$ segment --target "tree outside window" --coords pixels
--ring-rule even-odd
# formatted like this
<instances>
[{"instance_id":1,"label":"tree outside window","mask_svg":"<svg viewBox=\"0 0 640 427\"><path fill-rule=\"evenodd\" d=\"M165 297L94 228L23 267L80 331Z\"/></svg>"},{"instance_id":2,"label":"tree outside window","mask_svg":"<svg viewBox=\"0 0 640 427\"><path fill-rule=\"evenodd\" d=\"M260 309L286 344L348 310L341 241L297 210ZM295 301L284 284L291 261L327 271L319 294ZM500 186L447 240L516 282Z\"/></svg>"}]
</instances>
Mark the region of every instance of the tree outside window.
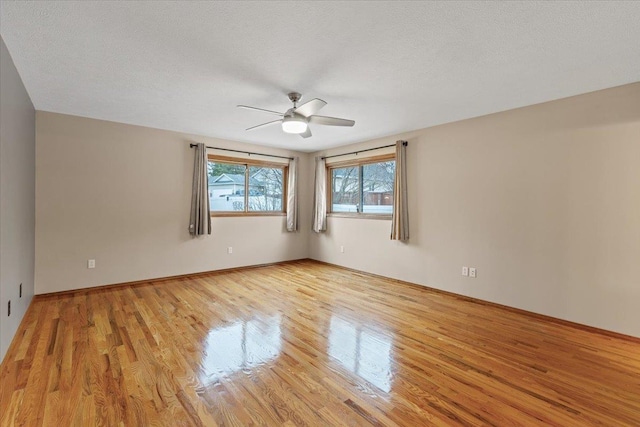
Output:
<instances>
[{"instance_id":1,"label":"tree outside window","mask_svg":"<svg viewBox=\"0 0 640 427\"><path fill-rule=\"evenodd\" d=\"M234 213L263 212L284 212L284 186L286 171L286 165L261 165L248 163L244 164L227 162L210 159L208 166L209 191L211 212L230 212Z\"/></svg>"},{"instance_id":2,"label":"tree outside window","mask_svg":"<svg viewBox=\"0 0 640 427\"><path fill-rule=\"evenodd\" d=\"M387 160L385 161L358 164L342 167L329 167L331 183L331 203L330 208L332 213L355 213L390 215L393 211L393 197L395 166L395 160Z\"/></svg>"}]
</instances>

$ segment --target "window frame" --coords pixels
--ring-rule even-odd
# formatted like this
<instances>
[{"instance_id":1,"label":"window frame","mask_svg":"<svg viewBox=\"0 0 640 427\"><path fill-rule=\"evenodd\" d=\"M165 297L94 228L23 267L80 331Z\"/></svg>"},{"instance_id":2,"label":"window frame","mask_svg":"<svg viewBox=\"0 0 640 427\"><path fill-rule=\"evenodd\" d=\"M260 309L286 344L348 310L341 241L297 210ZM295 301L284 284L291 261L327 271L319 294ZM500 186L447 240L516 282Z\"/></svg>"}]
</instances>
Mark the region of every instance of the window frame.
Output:
<instances>
[{"instance_id":1,"label":"window frame","mask_svg":"<svg viewBox=\"0 0 640 427\"><path fill-rule=\"evenodd\" d=\"M327 216L332 217L357 218L368 219L391 220L393 214L368 213L360 212L333 212L333 192L332 173L333 169L338 169L350 167L359 167L358 178L360 183L359 188L360 193L363 193L362 184L362 166L369 164L391 161L397 162L395 153L390 153L381 155L368 157L364 158L333 162L326 165L327 177L327 181L326 185L327 191ZM362 194L358 195L361 199ZM395 170L394 177L395 179Z\"/></svg>"},{"instance_id":2,"label":"window frame","mask_svg":"<svg viewBox=\"0 0 640 427\"><path fill-rule=\"evenodd\" d=\"M210 154L207 157L208 162L214 162L246 166L245 174L244 197L244 211L212 211L210 207L210 217L228 217L251 216L286 216L287 208L288 167L288 163L281 163L252 159L248 159ZM282 169L283 173L282 209L281 211L253 211L249 210L248 196L250 196L248 175L250 166L266 167Z\"/></svg>"}]
</instances>

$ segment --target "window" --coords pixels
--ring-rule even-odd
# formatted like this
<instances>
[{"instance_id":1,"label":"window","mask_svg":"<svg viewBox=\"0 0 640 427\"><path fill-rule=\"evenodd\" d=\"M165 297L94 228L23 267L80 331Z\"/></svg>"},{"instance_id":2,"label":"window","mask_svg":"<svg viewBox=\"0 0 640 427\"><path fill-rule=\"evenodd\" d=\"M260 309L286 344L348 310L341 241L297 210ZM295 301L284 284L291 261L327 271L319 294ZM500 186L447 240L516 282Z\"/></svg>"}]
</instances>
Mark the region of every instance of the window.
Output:
<instances>
[{"instance_id":1,"label":"window","mask_svg":"<svg viewBox=\"0 0 640 427\"><path fill-rule=\"evenodd\" d=\"M212 215L220 214L224 215L261 214L282 214L286 211L284 202L287 165L274 164L257 161L249 161L240 159L216 157L210 156L208 166L210 209Z\"/></svg>"},{"instance_id":2,"label":"window","mask_svg":"<svg viewBox=\"0 0 640 427\"><path fill-rule=\"evenodd\" d=\"M357 214L389 216L393 213L393 197L395 166L395 157L386 156L382 158L370 159L356 163L328 165L330 184L330 204L330 213Z\"/></svg>"}]
</instances>

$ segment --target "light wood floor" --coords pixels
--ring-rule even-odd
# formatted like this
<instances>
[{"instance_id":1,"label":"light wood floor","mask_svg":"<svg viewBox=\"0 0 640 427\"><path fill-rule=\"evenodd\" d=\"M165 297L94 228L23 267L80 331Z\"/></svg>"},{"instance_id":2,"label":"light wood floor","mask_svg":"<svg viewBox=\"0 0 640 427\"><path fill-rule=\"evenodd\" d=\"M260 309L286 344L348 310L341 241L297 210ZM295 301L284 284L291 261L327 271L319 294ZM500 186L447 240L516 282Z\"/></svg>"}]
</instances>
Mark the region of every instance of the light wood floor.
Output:
<instances>
[{"instance_id":1,"label":"light wood floor","mask_svg":"<svg viewBox=\"0 0 640 427\"><path fill-rule=\"evenodd\" d=\"M322 426L345 425L423 426L432 425L552 425L565 426L606 425L611 426L640 425L640 341L621 339L414 286L309 261L284 264L132 286L124 286L35 299L2 366L0 403L1 425L92 426L203 425L207 426L296 425Z\"/></svg>"}]
</instances>

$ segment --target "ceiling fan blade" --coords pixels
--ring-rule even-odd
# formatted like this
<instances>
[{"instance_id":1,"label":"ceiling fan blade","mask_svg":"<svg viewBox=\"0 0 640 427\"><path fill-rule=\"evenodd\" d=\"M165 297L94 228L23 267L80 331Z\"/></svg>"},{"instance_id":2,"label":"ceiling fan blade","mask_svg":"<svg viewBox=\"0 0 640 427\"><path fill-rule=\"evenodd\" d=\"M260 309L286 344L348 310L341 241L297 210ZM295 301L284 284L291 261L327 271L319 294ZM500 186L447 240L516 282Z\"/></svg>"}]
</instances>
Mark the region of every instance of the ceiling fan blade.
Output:
<instances>
[{"instance_id":1,"label":"ceiling fan blade","mask_svg":"<svg viewBox=\"0 0 640 427\"><path fill-rule=\"evenodd\" d=\"M273 124L282 122L282 120L274 120L276 121L272 121L254 126L246 129L246 131L252 130Z\"/></svg>"},{"instance_id":2,"label":"ceiling fan blade","mask_svg":"<svg viewBox=\"0 0 640 427\"><path fill-rule=\"evenodd\" d=\"M306 138L311 137L312 135L311 131L309 127L307 127L307 130L303 133L300 134L301 137Z\"/></svg>"},{"instance_id":3,"label":"ceiling fan blade","mask_svg":"<svg viewBox=\"0 0 640 427\"><path fill-rule=\"evenodd\" d=\"M294 112L303 116L307 117L311 116L317 112L327 104L326 102L320 99L315 98L296 108Z\"/></svg>"},{"instance_id":4,"label":"ceiling fan blade","mask_svg":"<svg viewBox=\"0 0 640 427\"><path fill-rule=\"evenodd\" d=\"M280 116L282 116L285 114L283 113L278 112L271 110L270 110L254 107L243 105L237 105L237 108L240 108L264 112Z\"/></svg>"},{"instance_id":5,"label":"ceiling fan blade","mask_svg":"<svg viewBox=\"0 0 640 427\"><path fill-rule=\"evenodd\" d=\"M348 126L350 127L355 125L355 121L346 119L323 116L312 115L314 116L309 117L309 122L323 125L338 126Z\"/></svg>"}]
</instances>

